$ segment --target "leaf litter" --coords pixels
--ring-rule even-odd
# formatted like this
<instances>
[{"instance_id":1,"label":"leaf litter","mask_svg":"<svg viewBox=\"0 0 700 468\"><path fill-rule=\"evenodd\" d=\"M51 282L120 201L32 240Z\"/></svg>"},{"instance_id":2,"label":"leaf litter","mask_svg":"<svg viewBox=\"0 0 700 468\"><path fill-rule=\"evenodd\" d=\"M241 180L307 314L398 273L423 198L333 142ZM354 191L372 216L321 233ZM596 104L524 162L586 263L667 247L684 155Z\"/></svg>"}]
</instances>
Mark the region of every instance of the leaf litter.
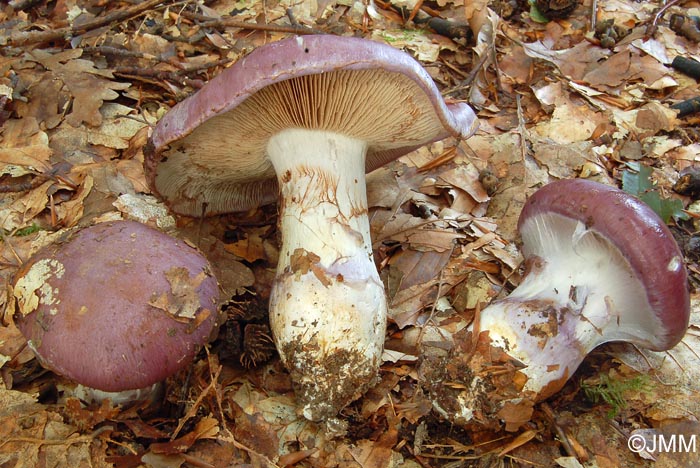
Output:
<instances>
[{"instance_id":1,"label":"leaf litter","mask_svg":"<svg viewBox=\"0 0 700 468\"><path fill-rule=\"evenodd\" d=\"M542 23L532 20L527 7L506 21L486 1L316 2L127 2L30 2L14 0L0 6L0 193L2 324L0 328L0 456L3 466L357 466L364 467L489 466L499 460L514 466L650 466L651 460L690 466L698 460L663 454L636 455L627 449L626 438L636 430L667 430L696 435L700 351L697 294L694 290L691 328L681 344L667 353L652 353L616 343L595 350L562 391L536 407L504 407L502 427L446 424L425 393L430 363L450 352L483 306L518 285L521 269L515 225L526 196L550 180L581 176L619 185L626 179L675 218L682 245L694 246L700 215L689 197L676 194L671 189L681 173L700 167L698 116L678 118L670 105L697 95L697 82L667 66L676 55L700 60L697 41L670 28L669 13L687 13L678 5L655 21L659 5L617 0L599 1L593 17L587 0L567 19ZM364 36L408 51L420 60L449 99L470 101L479 111L481 131L467 141L442 141L421 149L367 177L371 227L377 263L390 300L390 323L379 383L341 415L339 428L320 428L297 415L290 379L278 359L249 370L204 351L188 371L168 380L161 403L154 407L89 406L61 396L62 379L41 369L13 323L12 274L40 246L59 240L64 232L99 220L129 218L165 229L199 247L210 260L227 298L248 293L265 302L278 256L275 207L203 220L175 218L150 194L141 165L149 129L170 107L255 47L293 34L314 32ZM609 419L610 402L588 399L583 389L615 381L626 407ZM189 292L196 285L174 272L169 279L175 290L173 298L153 298L165 308L187 311ZM427 17L447 19L469 30L474 39L441 35L419 19ZM591 22L612 19L626 34L595 34ZM692 287L700 284L699 254L687 251ZM644 390L622 384L640 376L645 379ZM685 1L688 15L698 14L698 4ZM457 380L471 368L449 368Z\"/></svg>"}]
</instances>

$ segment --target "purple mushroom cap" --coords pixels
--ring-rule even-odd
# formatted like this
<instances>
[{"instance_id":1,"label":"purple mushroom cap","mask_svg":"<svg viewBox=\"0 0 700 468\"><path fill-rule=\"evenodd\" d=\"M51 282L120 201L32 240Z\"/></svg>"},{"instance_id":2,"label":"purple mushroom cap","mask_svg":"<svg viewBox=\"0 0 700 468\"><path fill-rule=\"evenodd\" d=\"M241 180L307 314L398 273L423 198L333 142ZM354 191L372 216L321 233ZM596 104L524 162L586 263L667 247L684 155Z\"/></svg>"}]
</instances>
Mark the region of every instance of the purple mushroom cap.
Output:
<instances>
[{"instance_id":1,"label":"purple mushroom cap","mask_svg":"<svg viewBox=\"0 0 700 468\"><path fill-rule=\"evenodd\" d=\"M16 307L15 321L44 366L84 386L108 392L140 389L161 381L189 364L200 347L208 341L216 325L219 286L205 257L184 242L132 220L101 223L70 234L63 241L40 249L16 274L14 284Z\"/></svg>"},{"instance_id":2,"label":"purple mushroom cap","mask_svg":"<svg viewBox=\"0 0 700 468\"><path fill-rule=\"evenodd\" d=\"M556 181L541 188L530 197L524 207L519 220L518 226L524 238L527 224L542 215L554 213L581 222L586 228L612 244L629 264L634 275L643 287L637 294L646 295L648 317L637 326L644 331L645 338L629 340L650 349L659 351L670 349L682 339L688 327L690 312L687 274L683 261L683 256L669 229L650 207L637 198L614 187L583 179ZM548 247L524 242L523 255L527 258L536 251ZM611 288L620 288L626 278L619 278L620 284L610 284Z\"/></svg>"},{"instance_id":3,"label":"purple mushroom cap","mask_svg":"<svg viewBox=\"0 0 700 468\"><path fill-rule=\"evenodd\" d=\"M266 146L270 137L288 128L321 129L367 141L366 171L370 171L427 143L450 136L466 138L477 129L477 120L471 108L465 103L446 104L428 73L409 55L388 45L364 39L326 35L294 36L258 48L213 79L194 95L178 104L159 121L146 148L146 172L152 186L174 211L188 215L213 214L244 210L276 201L278 189L274 171L266 155Z\"/></svg>"}]
</instances>

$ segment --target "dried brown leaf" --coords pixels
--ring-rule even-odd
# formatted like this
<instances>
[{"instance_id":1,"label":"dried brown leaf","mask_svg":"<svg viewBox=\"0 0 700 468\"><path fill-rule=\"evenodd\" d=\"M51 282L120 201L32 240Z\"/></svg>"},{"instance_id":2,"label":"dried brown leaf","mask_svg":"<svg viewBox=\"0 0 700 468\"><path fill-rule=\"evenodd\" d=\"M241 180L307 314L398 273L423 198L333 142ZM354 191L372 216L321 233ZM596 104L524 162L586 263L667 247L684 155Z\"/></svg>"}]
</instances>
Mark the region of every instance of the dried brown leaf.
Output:
<instances>
[{"instance_id":1,"label":"dried brown leaf","mask_svg":"<svg viewBox=\"0 0 700 468\"><path fill-rule=\"evenodd\" d=\"M392 454L392 447L396 444L398 437L398 431L395 427L391 426L380 437L377 441L366 440L360 440L355 447L349 449L352 456L363 468L386 468L391 466Z\"/></svg>"},{"instance_id":2,"label":"dried brown leaf","mask_svg":"<svg viewBox=\"0 0 700 468\"><path fill-rule=\"evenodd\" d=\"M49 129L59 125L61 117L68 111L69 98L71 100L70 111L66 116L67 123L78 128L83 122L92 126L99 126L103 121L100 109L105 101L116 99L119 95L116 91L128 88L129 84L112 81L112 71L96 69L92 61L78 58L83 54L81 49L73 49L53 54L44 50L35 50L30 53L29 60L34 60L48 69L52 73L46 73L39 82L30 88L30 115L36 116L38 120L47 122ZM62 96L65 101L57 109L55 96Z\"/></svg>"},{"instance_id":3,"label":"dried brown leaf","mask_svg":"<svg viewBox=\"0 0 700 468\"><path fill-rule=\"evenodd\" d=\"M185 435L169 442L157 443L150 444L150 451L157 454L165 454L169 455L187 452L198 439L215 438L220 431L219 422L215 419L211 417L204 417L198 422L193 430Z\"/></svg>"},{"instance_id":4,"label":"dried brown leaf","mask_svg":"<svg viewBox=\"0 0 700 468\"><path fill-rule=\"evenodd\" d=\"M56 209L57 218L64 227L71 227L77 224L84 212L84 201L89 194L93 187L94 179L88 174L84 179L74 197L70 200L56 206L55 211Z\"/></svg>"},{"instance_id":5,"label":"dried brown leaf","mask_svg":"<svg viewBox=\"0 0 700 468\"><path fill-rule=\"evenodd\" d=\"M0 137L0 174L9 174L15 177L30 173L29 169L40 172L44 172L50 169L49 157L54 153L48 145L49 141L47 134L41 130L36 119L30 117L25 119L8 119L1 128Z\"/></svg>"},{"instance_id":6,"label":"dried brown leaf","mask_svg":"<svg viewBox=\"0 0 700 468\"><path fill-rule=\"evenodd\" d=\"M243 259L251 263L259 260L263 260L267 259L264 245L265 241L262 236L269 229L265 228L261 228L259 229L254 229L247 233L247 237L236 242L225 244L225 249L238 257Z\"/></svg>"},{"instance_id":7,"label":"dried brown leaf","mask_svg":"<svg viewBox=\"0 0 700 468\"><path fill-rule=\"evenodd\" d=\"M376 238L376 242L391 240L395 241L408 245L414 249L431 250L442 252L453 249L454 241L465 237L465 235L457 232L453 229L441 228L434 225L441 223L439 220L429 221L414 216L406 213L397 213L384 227Z\"/></svg>"},{"instance_id":8,"label":"dried brown leaf","mask_svg":"<svg viewBox=\"0 0 700 468\"><path fill-rule=\"evenodd\" d=\"M10 231L29 225L33 219L45 209L48 201L48 191L54 182L47 181L34 189L16 198L6 208L0 208L0 228Z\"/></svg>"},{"instance_id":9,"label":"dried brown leaf","mask_svg":"<svg viewBox=\"0 0 700 468\"><path fill-rule=\"evenodd\" d=\"M159 294L155 294L148 303L152 306L165 311L177 319L187 321L196 317L196 313L201 307L200 299L196 290L202 282L207 277L207 273L203 271L191 278L188 268L183 267L173 267L164 273L170 285L170 291Z\"/></svg>"}]
</instances>

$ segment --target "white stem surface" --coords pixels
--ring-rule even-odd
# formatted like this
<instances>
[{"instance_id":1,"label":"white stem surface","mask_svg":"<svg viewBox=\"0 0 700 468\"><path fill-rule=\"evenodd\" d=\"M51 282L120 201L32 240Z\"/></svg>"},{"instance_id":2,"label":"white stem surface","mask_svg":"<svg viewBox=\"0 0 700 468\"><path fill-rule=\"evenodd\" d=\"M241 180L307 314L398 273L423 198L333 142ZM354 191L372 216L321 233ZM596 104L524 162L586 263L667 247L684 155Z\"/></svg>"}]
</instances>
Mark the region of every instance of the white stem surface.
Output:
<instances>
[{"instance_id":1,"label":"white stem surface","mask_svg":"<svg viewBox=\"0 0 700 468\"><path fill-rule=\"evenodd\" d=\"M481 313L480 330L489 330L492 344L501 347L511 356L527 366L522 371L528 378L523 391L533 391L540 400L559 390L593 348L605 342L616 341L648 342L653 340L654 330L662 329L646 302L645 289L617 248L579 221L553 213L535 216L525 222L520 229L523 239L525 256L528 260L528 272L519 286L506 298L490 305Z\"/></svg>"},{"instance_id":2,"label":"white stem surface","mask_svg":"<svg viewBox=\"0 0 700 468\"><path fill-rule=\"evenodd\" d=\"M277 174L280 187L280 222L282 244L275 282L273 286L270 301L271 326L276 345L285 364L290 371L304 416L313 421L335 416L339 410L366 391L376 378L384 343L387 307L384 289L373 260L367 213L365 178L366 143L329 132L313 130L292 129L283 131L269 140L268 153Z\"/></svg>"}]
</instances>

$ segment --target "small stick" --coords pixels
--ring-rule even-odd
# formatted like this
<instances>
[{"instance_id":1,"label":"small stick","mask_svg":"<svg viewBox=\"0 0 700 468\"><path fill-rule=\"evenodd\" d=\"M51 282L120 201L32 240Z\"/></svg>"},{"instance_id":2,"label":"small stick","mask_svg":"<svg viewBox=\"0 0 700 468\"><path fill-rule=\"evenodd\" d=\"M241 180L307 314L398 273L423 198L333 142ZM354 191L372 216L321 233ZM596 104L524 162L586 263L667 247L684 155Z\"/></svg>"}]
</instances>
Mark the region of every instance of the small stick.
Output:
<instances>
[{"instance_id":1,"label":"small stick","mask_svg":"<svg viewBox=\"0 0 700 468\"><path fill-rule=\"evenodd\" d=\"M138 58L151 60L168 61L159 58L157 56L141 52L109 46L99 46L95 47L87 46L82 48L83 52L89 54L95 54L122 57Z\"/></svg>"},{"instance_id":2,"label":"small stick","mask_svg":"<svg viewBox=\"0 0 700 468\"><path fill-rule=\"evenodd\" d=\"M645 33L645 40L651 38L655 33L658 27L658 23L669 8L675 5L681 1L679 0L669 0L658 10L647 27Z\"/></svg>"},{"instance_id":3,"label":"small stick","mask_svg":"<svg viewBox=\"0 0 700 468\"><path fill-rule=\"evenodd\" d=\"M684 117L691 114L695 113L700 112L700 96L697 96L677 103L671 106L671 108L679 111L678 117Z\"/></svg>"},{"instance_id":4,"label":"small stick","mask_svg":"<svg viewBox=\"0 0 700 468\"><path fill-rule=\"evenodd\" d=\"M104 16L85 23L69 27L59 28L54 30L21 32L10 35L9 42L12 46L17 46L43 42L47 42L62 39L67 39L73 36L105 26L113 22L120 22L140 14L154 7L163 2L163 0L145 0L144 2L110 13Z\"/></svg>"},{"instance_id":5,"label":"small stick","mask_svg":"<svg viewBox=\"0 0 700 468\"><path fill-rule=\"evenodd\" d=\"M289 20L291 25L294 27L299 27L301 26L296 19L294 15L293 10L292 8L287 8L286 10L286 14Z\"/></svg>"},{"instance_id":6,"label":"small stick","mask_svg":"<svg viewBox=\"0 0 700 468\"><path fill-rule=\"evenodd\" d=\"M463 39L469 41L474 36L468 24L463 22L449 21L445 19L436 17L430 17L425 20L416 20L416 24L424 23L436 33L451 39Z\"/></svg>"},{"instance_id":7,"label":"small stick","mask_svg":"<svg viewBox=\"0 0 700 468\"><path fill-rule=\"evenodd\" d=\"M24 11L33 7L41 3L41 0L12 0L8 2L8 3L11 8L15 11Z\"/></svg>"},{"instance_id":8,"label":"small stick","mask_svg":"<svg viewBox=\"0 0 700 468\"><path fill-rule=\"evenodd\" d=\"M693 59L681 56L676 56L671 63L671 67L685 74L686 75L696 79L700 79L700 62Z\"/></svg>"},{"instance_id":9,"label":"small stick","mask_svg":"<svg viewBox=\"0 0 700 468\"><path fill-rule=\"evenodd\" d=\"M196 89L201 88L205 83L203 80L193 79L183 76L179 73L145 68L133 67L117 67L112 71L115 75L132 78L150 78L165 81L170 81L191 86Z\"/></svg>"},{"instance_id":10,"label":"small stick","mask_svg":"<svg viewBox=\"0 0 700 468\"><path fill-rule=\"evenodd\" d=\"M423 0L418 0L415 5L410 14L408 20L412 22L422 7L423 3Z\"/></svg>"},{"instance_id":11,"label":"small stick","mask_svg":"<svg viewBox=\"0 0 700 468\"><path fill-rule=\"evenodd\" d=\"M191 13L183 11L181 15L188 19L200 21L199 26L204 28L209 27L213 28L226 27L232 27L242 29L290 33L295 34L320 34L324 32L315 29L298 26L284 26L272 24L261 24L245 22L236 20L231 17L214 18L204 15Z\"/></svg>"}]
</instances>

